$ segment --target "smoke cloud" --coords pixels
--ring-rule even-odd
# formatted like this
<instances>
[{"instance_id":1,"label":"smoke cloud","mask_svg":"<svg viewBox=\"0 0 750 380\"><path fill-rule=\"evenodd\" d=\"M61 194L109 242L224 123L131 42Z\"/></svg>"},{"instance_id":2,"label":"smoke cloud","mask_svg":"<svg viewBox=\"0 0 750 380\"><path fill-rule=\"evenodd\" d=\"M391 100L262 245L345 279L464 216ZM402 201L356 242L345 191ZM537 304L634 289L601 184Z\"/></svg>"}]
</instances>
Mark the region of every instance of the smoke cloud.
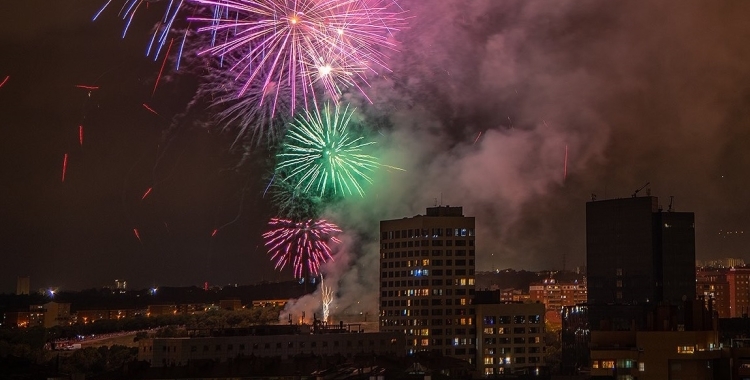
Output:
<instances>
[{"instance_id":1,"label":"smoke cloud","mask_svg":"<svg viewBox=\"0 0 750 380\"><path fill-rule=\"evenodd\" d=\"M379 131L382 161L406 171L385 170L366 199L348 200L329 209L327 217L337 222L349 234L334 263L323 268L329 279L339 284L334 308L357 313L364 303L369 313L378 313L378 221L423 214L426 207L438 204L464 207L464 215L477 217L477 270L508 268L549 269L585 265L585 202L595 195L599 198L627 197L643 185L664 203L675 194L677 210L696 212L698 257L745 255L747 251L716 251L714 234L721 228L745 228L747 207L723 200L746 190L749 89L750 28L740 15L748 15L750 2L715 5L699 2L606 3L595 1L400 1L408 10L411 26L395 37L402 43L391 64L394 73L375 78L369 92L373 105L353 97L349 99Z\"/></svg>"}]
</instances>

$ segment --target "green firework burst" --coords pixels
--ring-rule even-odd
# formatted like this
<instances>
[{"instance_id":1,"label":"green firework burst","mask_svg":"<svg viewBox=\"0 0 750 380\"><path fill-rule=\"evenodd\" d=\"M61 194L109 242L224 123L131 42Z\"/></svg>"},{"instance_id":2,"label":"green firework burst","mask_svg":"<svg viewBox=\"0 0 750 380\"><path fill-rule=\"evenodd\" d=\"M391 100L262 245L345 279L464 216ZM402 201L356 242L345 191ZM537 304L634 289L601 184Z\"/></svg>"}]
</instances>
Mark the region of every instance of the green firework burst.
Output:
<instances>
[{"instance_id":1,"label":"green firework burst","mask_svg":"<svg viewBox=\"0 0 750 380\"><path fill-rule=\"evenodd\" d=\"M364 138L348 128L354 111L346 107L342 109L339 105L332 106L327 102L321 110L314 104L313 111L307 110L292 122L285 137L281 151L277 156L277 172L281 172L296 189L323 198L357 194L364 196L363 184L372 183L371 172L380 165L373 156L364 153L364 148L375 143Z\"/></svg>"}]
</instances>

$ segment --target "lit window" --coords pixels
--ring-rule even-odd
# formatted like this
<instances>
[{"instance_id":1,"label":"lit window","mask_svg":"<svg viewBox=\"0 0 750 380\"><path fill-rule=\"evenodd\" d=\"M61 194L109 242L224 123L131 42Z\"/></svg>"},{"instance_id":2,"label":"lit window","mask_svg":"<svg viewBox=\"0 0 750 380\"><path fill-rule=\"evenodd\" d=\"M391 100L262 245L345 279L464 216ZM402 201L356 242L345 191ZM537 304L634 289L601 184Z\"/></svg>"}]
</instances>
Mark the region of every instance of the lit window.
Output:
<instances>
[{"instance_id":1,"label":"lit window","mask_svg":"<svg viewBox=\"0 0 750 380\"><path fill-rule=\"evenodd\" d=\"M599 362L598 360L594 360L592 363L592 368L594 369L598 369L599 367Z\"/></svg>"},{"instance_id":2,"label":"lit window","mask_svg":"<svg viewBox=\"0 0 750 380\"><path fill-rule=\"evenodd\" d=\"M644 370L645 372L645 363L641 362L638 365L639 371L643 372Z\"/></svg>"},{"instance_id":3,"label":"lit window","mask_svg":"<svg viewBox=\"0 0 750 380\"><path fill-rule=\"evenodd\" d=\"M601 368L608 368L610 369L615 368L615 361L613 360L603 360L601 366Z\"/></svg>"},{"instance_id":4,"label":"lit window","mask_svg":"<svg viewBox=\"0 0 750 380\"><path fill-rule=\"evenodd\" d=\"M677 351L678 353L687 354L693 354L695 350L695 347L693 346L679 346L677 347Z\"/></svg>"}]
</instances>

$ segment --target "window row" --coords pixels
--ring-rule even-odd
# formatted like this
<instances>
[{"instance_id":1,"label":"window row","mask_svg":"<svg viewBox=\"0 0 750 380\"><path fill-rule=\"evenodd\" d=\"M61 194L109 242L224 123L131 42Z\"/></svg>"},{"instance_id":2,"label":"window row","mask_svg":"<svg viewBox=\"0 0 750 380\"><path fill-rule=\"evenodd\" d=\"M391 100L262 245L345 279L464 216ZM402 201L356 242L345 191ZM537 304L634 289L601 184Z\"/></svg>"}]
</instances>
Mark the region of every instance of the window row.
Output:
<instances>
[{"instance_id":1,"label":"window row","mask_svg":"<svg viewBox=\"0 0 750 380\"><path fill-rule=\"evenodd\" d=\"M393 261L385 261L380 264L383 269L392 268L411 268L436 267L447 266L451 267L458 266L467 266L465 265L474 266L476 261L473 259L456 259L455 261L451 259L446 260L440 259L417 259L415 260Z\"/></svg>"},{"instance_id":2,"label":"window row","mask_svg":"<svg viewBox=\"0 0 750 380\"><path fill-rule=\"evenodd\" d=\"M521 327L505 328L501 327L495 328L490 327L486 327L482 330L485 335L493 335L516 334L538 334L542 331L540 327L529 327L528 329L525 327Z\"/></svg>"},{"instance_id":3,"label":"window row","mask_svg":"<svg viewBox=\"0 0 750 380\"><path fill-rule=\"evenodd\" d=\"M381 281L381 288L405 287L418 286L428 286L431 280L425 279L420 280L407 280L385 281ZM441 284L447 286L474 286L475 282L475 278L460 278L458 279L447 279ZM443 295L443 289L432 289L432 295ZM402 292L409 292L407 293L400 293L397 295L401 296L414 295L408 290L395 290ZM445 295L452 295L452 289L445 289ZM469 294L474 294L474 289L469 289ZM426 293L423 295L430 295Z\"/></svg>"},{"instance_id":4,"label":"window row","mask_svg":"<svg viewBox=\"0 0 750 380\"><path fill-rule=\"evenodd\" d=\"M460 239L458 240L449 239L447 240L432 240L412 241L381 243L381 247L383 250L390 249L424 247L432 246L439 247L445 246L447 247L458 246L456 247L474 246L474 239ZM412 252L418 252L417 250Z\"/></svg>"},{"instance_id":5,"label":"window row","mask_svg":"<svg viewBox=\"0 0 750 380\"><path fill-rule=\"evenodd\" d=\"M517 315L515 316L486 316L483 318L483 322L485 325L506 324L523 324L528 322L530 324L540 324L542 320L542 315Z\"/></svg>"},{"instance_id":6,"label":"window row","mask_svg":"<svg viewBox=\"0 0 750 380\"><path fill-rule=\"evenodd\" d=\"M525 353L536 354L544 352L544 347L538 346L531 347L491 347L482 349L485 356L498 355L507 355L513 353L516 348L520 348L525 349L516 353Z\"/></svg>"},{"instance_id":7,"label":"window row","mask_svg":"<svg viewBox=\"0 0 750 380\"><path fill-rule=\"evenodd\" d=\"M455 255L460 257L467 256L467 250L460 249L455 251L450 249L443 250L437 249L439 250L422 250L390 252L381 252L381 259L407 258L418 257L440 257L445 256L450 257ZM468 256L472 257L476 255L474 250L468 250Z\"/></svg>"},{"instance_id":8,"label":"window row","mask_svg":"<svg viewBox=\"0 0 750 380\"><path fill-rule=\"evenodd\" d=\"M424 306L454 306L454 299L430 299L432 300L422 299L423 302L419 304L416 302L412 302L412 300L395 300L381 301L381 307L401 307ZM464 306L470 305L470 300L467 298L459 298L455 299L455 306L459 305ZM424 300L425 301L429 301L429 303L425 304ZM416 301L421 301L419 300L413 300Z\"/></svg>"},{"instance_id":9,"label":"window row","mask_svg":"<svg viewBox=\"0 0 750 380\"><path fill-rule=\"evenodd\" d=\"M475 294L475 290L462 288L462 289L441 289L432 289L432 296L442 296L444 291L446 296L458 295L459 296L468 295L472 296ZM406 289L408 290L395 290L381 291L381 298L394 297L404 297L416 295L416 290ZM413 300L400 300L404 301L403 306L420 305L428 305L429 300L425 299L417 299ZM439 281L441 285L443 280L433 280L433 285L435 285L435 281ZM446 285L450 285L449 281L446 281Z\"/></svg>"},{"instance_id":10,"label":"window row","mask_svg":"<svg viewBox=\"0 0 750 380\"><path fill-rule=\"evenodd\" d=\"M447 237L453 236L454 237L458 237L475 236L475 228L423 228L421 229L407 229L391 231L386 231L381 233L382 240L399 239L429 238Z\"/></svg>"},{"instance_id":11,"label":"window row","mask_svg":"<svg viewBox=\"0 0 750 380\"><path fill-rule=\"evenodd\" d=\"M381 272L381 278L415 277L438 276L458 276L475 275L475 269L449 269L445 270L441 269L435 269L431 270L427 269L412 269L414 270L394 271L385 271ZM456 283L455 285L467 285L465 284L460 284Z\"/></svg>"},{"instance_id":12,"label":"window row","mask_svg":"<svg viewBox=\"0 0 750 380\"><path fill-rule=\"evenodd\" d=\"M386 310L382 310L381 313L382 316L390 317L403 316L430 316L453 315L473 315L474 309L462 308L460 309L406 309Z\"/></svg>"},{"instance_id":13,"label":"window row","mask_svg":"<svg viewBox=\"0 0 750 380\"><path fill-rule=\"evenodd\" d=\"M538 336L534 336L530 337L513 337L512 339L509 337L502 337L498 338L494 337L484 337L483 341L485 345L498 345L519 344L539 344L543 342L542 337Z\"/></svg>"}]
</instances>

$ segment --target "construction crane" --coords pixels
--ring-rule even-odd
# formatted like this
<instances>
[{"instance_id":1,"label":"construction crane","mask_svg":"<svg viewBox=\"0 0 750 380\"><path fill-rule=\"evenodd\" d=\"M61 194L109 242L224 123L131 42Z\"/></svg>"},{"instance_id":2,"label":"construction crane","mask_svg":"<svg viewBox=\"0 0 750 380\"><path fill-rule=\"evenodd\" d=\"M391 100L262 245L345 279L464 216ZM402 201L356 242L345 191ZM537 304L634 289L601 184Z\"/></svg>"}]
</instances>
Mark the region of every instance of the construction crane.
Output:
<instances>
[{"instance_id":1,"label":"construction crane","mask_svg":"<svg viewBox=\"0 0 750 380\"><path fill-rule=\"evenodd\" d=\"M647 187L650 183L651 182L648 182L645 184L640 188L636 190L635 191L632 195L633 198L637 197L637 194L642 190Z\"/></svg>"}]
</instances>

